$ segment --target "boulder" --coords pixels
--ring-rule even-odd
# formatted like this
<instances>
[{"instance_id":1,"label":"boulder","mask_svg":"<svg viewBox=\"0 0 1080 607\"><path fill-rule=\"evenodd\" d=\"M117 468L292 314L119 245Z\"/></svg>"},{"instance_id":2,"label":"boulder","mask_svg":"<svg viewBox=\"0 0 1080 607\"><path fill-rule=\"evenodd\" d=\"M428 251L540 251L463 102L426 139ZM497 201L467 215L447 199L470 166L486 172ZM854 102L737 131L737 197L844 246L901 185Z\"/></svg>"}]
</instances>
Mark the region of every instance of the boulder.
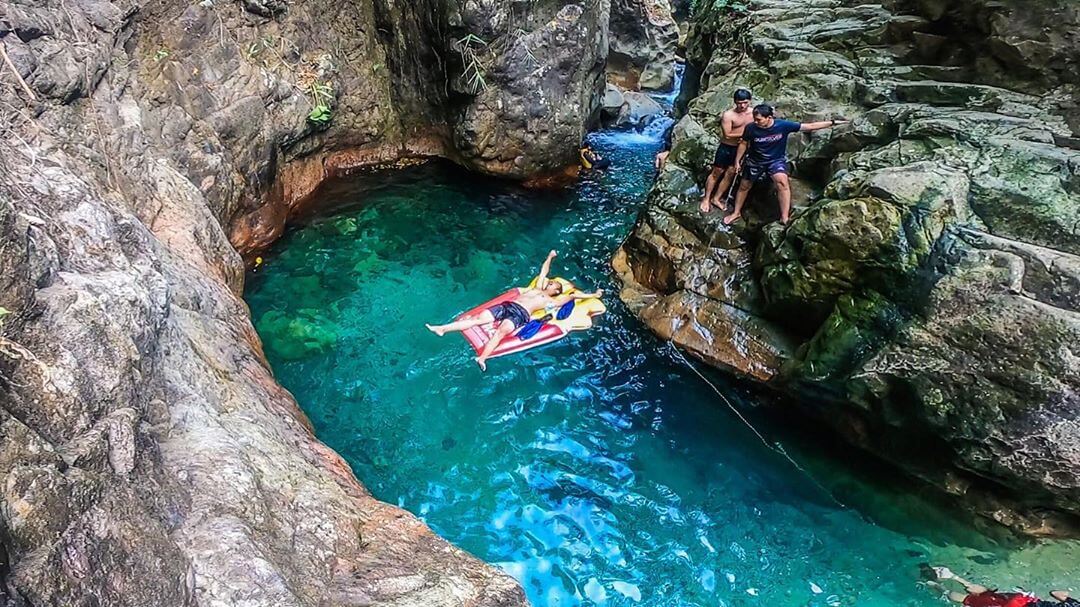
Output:
<instances>
[{"instance_id":1,"label":"boulder","mask_svg":"<svg viewBox=\"0 0 1080 607\"><path fill-rule=\"evenodd\" d=\"M603 117L608 120L617 119L625 102L624 92L618 86L611 84L607 84L601 105Z\"/></svg>"},{"instance_id":2,"label":"boulder","mask_svg":"<svg viewBox=\"0 0 1080 607\"><path fill-rule=\"evenodd\" d=\"M533 16L534 28L514 37L511 44L477 49L483 79L461 83L459 88L473 97L461 114L453 130L453 142L466 165L483 173L521 179L535 175L555 172L577 162L577 149L585 134L587 125L600 109L604 90L604 68L607 49L607 2L567 4L544 13L545 5L537 5L538 14ZM478 9L466 18L491 22L495 17ZM510 12L511 4L500 4L499 11Z\"/></svg>"},{"instance_id":3,"label":"boulder","mask_svg":"<svg viewBox=\"0 0 1080 607\"><path fill-rule=\"evenodd\" d=\"M656 117L661 115L665 112L656 100L644 93L630 91L623 94L624 102L613 124L617 127L642 127Z\"/></svg>"},{"instance_id":4,"label":"boulder","mask_svg":"<svg viewBox=\"0 0 1080 607\"><path fill-rule=\"evenodd\" d=\"M608 80L630 90L648 90L661 91L670 90L674 83L675 50L678 44L678 29L667 0L612 0L611 7L609 49L607 68Z\"/></svg>"}]
</instances>

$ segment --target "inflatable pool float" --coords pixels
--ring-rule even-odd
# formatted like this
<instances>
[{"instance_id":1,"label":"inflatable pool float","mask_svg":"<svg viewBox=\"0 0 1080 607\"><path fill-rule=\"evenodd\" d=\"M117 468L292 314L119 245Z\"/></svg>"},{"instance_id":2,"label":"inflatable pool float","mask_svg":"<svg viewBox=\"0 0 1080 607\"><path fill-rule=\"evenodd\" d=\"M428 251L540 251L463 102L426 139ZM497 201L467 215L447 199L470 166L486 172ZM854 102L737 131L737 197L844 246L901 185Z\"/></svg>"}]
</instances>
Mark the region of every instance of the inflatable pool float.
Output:
<instances>
[{"instance_id":1,"label":"inflatable pool float","mask_svg":"<svg viewBox=\"0 0 1080 607\"><path fill-rule=\"evenodd\" d=\"M518 337L516 332L505 337L493 351L490 358L516 353L556 341L566 336L572 331L584 330L593 327L592 318L605 312L606 308L602 301L596 298L575 300L572 312L564 319L550 319L532 336L523 340ZM462 334L478 355L495 333L495 322L466 329ZM514 298L526 289L513 288L495 298L459 315L457 320L473 316L486 309ZM563 285L563 294L569 294L576 290L575 286L567 280L557 277L552 279ZM541 319L547 312L542 309L532 314L532 320ZM533 287L537 283L535 279L527 288Z\"/></svg>"}]
</instances>

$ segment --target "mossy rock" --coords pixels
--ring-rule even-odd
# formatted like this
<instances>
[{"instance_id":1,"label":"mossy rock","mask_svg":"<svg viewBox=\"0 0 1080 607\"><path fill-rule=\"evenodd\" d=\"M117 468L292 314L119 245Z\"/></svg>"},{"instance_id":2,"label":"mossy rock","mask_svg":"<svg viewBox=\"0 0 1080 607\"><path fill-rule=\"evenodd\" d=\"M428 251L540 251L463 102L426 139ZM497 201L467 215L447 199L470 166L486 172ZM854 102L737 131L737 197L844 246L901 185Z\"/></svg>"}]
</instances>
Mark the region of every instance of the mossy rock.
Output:
<instances>
[{"instance_id":1,"label":"mossy rock","mask_svg":"<svg viewBox=\"0 0 1080 607\"><path fill-rule=\"evenodd\" d=\"M849 374L887 343L904 323L904 316L900 307L875 291L870 290L855 294L846 294L839 297L833 311L819 328L814 337L801 348L797 359L793 360L784 371L789 378L816 381L837 381Z\"/></svg>"},{"instance_id":2,"label":"mossy rock","mask_svg":"<svg viewBox=\"0 0 1080 607\"><path fill-rule=\"evenodd\" d=\"M985 167L972 175L972 206L994 234L1028 242L1075 254L1080 254L1080 153L1035 143L1011 142L1008 146L987 150Z\"/></svg>"},{"instance_id":3,"label":"mossy rock","mask_svg":"<svg viewBox=\"0 0 1080 607\"><path fill-rule=\"evenodd\" d=\"M887 287L886 292L903 284L903 278L915 271L918 261L907 242L903 212L895 205L873 196L841 200L827 200L819 202L797 217L781 237L769 236L762 239L757 258L765 262L781 262L762 266L761 285L772 314L783 317L796 310L809 311L809 318L819 322L830 312L838 296L857 290L862 286Z\"/></svg>"},{"instance_id":4,"label":"mossy rock","mask_svg":"<svg viewBox=\"0 0 1080 607\"><path fill-rule=\"evenodd\" d=\"M338 336L338 328L331 322L321 317L317 311L312 309L302 309L293 314L277 310L268 311L261 316L258 322L258 331L270 351L284 360L297 360L328 351L336 344Z\"/></svg>"}]
</instances>

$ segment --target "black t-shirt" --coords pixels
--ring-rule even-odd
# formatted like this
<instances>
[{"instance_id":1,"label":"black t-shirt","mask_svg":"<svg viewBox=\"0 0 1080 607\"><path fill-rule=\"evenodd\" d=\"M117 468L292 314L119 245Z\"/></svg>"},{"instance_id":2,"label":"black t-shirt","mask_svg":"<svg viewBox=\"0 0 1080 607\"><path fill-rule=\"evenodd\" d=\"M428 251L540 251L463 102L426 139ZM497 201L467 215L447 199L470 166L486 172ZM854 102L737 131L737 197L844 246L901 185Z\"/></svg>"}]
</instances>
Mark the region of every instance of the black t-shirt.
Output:
<instances>
[{"instance_id":1,"label":"black t-shirt","mask_svg":"<svg viewBox=\"0 0 1080 607\"><path fill-rule=\"evenodd\" d=\"M789 134L800 130L801 123L785 120L775 119L773 125L768 128L762 128L753 123L748 124L745 128L742 138L749 143L749 147L746 159L755 164L765 164L786 158L786 147Z\"/></svg>"}]
</instances>

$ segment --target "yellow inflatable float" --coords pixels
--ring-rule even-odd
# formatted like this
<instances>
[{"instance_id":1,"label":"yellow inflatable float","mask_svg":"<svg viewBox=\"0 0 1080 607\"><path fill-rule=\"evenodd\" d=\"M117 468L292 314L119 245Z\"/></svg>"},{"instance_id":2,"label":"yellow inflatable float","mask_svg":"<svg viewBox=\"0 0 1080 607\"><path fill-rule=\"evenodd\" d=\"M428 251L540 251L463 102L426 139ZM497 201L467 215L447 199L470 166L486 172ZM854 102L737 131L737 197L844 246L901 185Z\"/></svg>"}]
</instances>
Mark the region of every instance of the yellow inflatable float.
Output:
<instances>
[{"instance_id":1,"label":"yellow inflatable float","mask_svg":"<svg viewBox=\"0 0 1080 607\"><path fill-rule=\"evenodd\" d=\"M491 358L523 351L557 341L572 332L592 328L592 318L602 314L607 310L602 301L596 298L567 301L559 310L538 310L532 314L532 322L542 322L540 328L524 339L515 334L511 334L504 338L491 354ZM478 354L482 351L495 332L494 322L465 330L461 333ZM512 289L485 303L462 314L457 318L472 317L493 306L515 298L526 289L535 287L537 281L535 278L527 287ZM564 294L570 294L578 289L571 282L559 277L550 278L562 284ZM526 325L521 331L525 330L530 325Z\"/></svg>"}]
</instances>

